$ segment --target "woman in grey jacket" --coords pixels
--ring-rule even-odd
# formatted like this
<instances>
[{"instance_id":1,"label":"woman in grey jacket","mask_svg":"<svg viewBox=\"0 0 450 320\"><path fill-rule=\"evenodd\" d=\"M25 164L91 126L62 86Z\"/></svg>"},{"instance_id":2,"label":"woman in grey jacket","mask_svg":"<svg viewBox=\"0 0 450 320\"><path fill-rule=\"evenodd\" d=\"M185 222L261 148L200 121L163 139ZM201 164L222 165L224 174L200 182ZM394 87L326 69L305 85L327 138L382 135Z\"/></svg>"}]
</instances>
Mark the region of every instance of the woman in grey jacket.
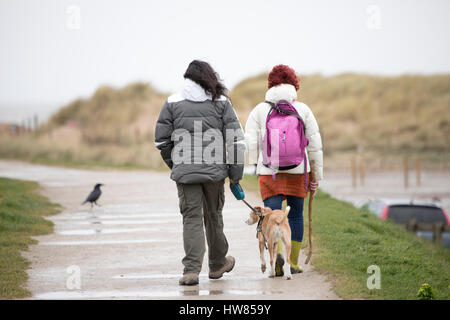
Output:
<instances>
[{"instance_id":1,"label":"woman in grey jacket","mask_svg":"<svg viewBox=\"0 0 450 320\"><path fill-rule=\"evenodd\" d=\"M224 181L228 176L232 182L237 182L242 178L244 161L245 147L243 131L229 99L226 94L227 90L220 81L218 75L207 62L193 60L184 75L185 81L182 92L169 96L163 107L156 125L155 144L160 151L163 159L171 170L171 177L177 184L180 210L183 217L183 237L185 256L182 260L184 267L183 276L179 281L180 285L198 285L198 275L201 270L205 248L205 233L203 229L203 220L205 226L209 260L209 279L219 279L225 272L229 272L234 268L235 258L226 255L228 251L228 243L223 231L222 211L224 203Z\"/></svg>"}]
</instances>

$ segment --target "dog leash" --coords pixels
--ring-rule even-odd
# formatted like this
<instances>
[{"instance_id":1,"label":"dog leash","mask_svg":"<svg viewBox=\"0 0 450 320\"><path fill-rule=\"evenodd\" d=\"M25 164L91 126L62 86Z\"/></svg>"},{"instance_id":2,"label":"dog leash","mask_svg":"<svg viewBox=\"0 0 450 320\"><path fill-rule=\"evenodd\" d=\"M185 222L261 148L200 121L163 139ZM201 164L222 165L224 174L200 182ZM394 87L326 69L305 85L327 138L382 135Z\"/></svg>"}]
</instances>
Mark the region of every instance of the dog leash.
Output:
<instances>
[{"instance_id":1,"label":"dog leash","mask_svg":"<svg viewBox=\"0 0 450 320\"><path fill-rule=\"evenodd\" d=\"M262 237L263 235L265 249L268 249L267 243L267 239L265 237L263 232L262 231L262 224L264 217L264 215L255 209L248 203L243 199L241 200L259 217L259 221L258 222L256 232L257 230L256 236L258 239L258 233L261 233Z\"/></svg>"},{"instance_id":2,"label":"dog leash","mask_svg":"<svg viewBox=\"0 0 450 320\"><path fill-rule=\"evenodd\" d=\"M258 234L259 232L263 236L265 249L268 249L267 244L267 240L264 235L262 231L262 223L264 218L263 214L259 212L247 202L244 198L245 198L245 194L243 189L238 182L233 184L230 184L230 188L233 194L236 198L238 200L242 200L259 218L256 231L257 231L256 236L258 239Z\"/></svg>"},{"instance_id":3,"label":"dog leash","mask_svg":"<svg viewBox=\"0 0 450 320\"><path fill-rule=\"evenodd\" d=\"M262 222L264 218L264 216L260 216L257 227L256 232L257 230L256 237L257 239L258 237L258 233L261 233L262 237L263 235L265 249L268 249L267 242L267 240L263 232L262 231Z\"/></svg>"},{"instance_id":4,"label":"dog leash","mask_svg":"<svg viewBox=\"0 0 450 320\"><path fill-rule=\"evenodd\" d=\"M263 232L262 231L262 224L264 217L264 215L252 207L243 199L242 199L245 204L259 217L259 221L258 222L256 232L257 230L256 237L257 239L258 237L258 233L261 233L262 237L263 235L265 249L268 249L267 242L267 240Z\"/></svg>"}]
</instances>

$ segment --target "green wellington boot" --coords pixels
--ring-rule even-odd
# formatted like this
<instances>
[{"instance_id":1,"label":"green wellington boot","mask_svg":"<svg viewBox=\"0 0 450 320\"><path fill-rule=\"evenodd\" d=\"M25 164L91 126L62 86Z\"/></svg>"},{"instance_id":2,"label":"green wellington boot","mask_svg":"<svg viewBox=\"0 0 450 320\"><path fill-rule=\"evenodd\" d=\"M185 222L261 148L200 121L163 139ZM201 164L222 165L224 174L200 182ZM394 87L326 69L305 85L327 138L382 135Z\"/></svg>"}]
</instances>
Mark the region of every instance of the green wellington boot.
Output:
<instances>
[{"instance_id":1,"label":"green wellington boot","mask_svg":"<svg viewBox=\"0 0 450 320\"><path fill-rule=\"evenodd\" d=\"M283 254L282 241L280 240L279 239L278 243L276 260L275 265L275 276L282 276L284 275L283 266L285 261L284 260Z\"/></svg>"},{"instance_id":2,"label":"green wellington boot","mask_svg":"<svg viewBox=\"0 0 450 320\"><path fill-rule=\"evenodd\" d=\"M302 242L292 240L291 243L290 265L291 274L300 273L304 272L303 271L303 270L298 264L299 255L301 247Z\"/></svg>"}]
</instances>

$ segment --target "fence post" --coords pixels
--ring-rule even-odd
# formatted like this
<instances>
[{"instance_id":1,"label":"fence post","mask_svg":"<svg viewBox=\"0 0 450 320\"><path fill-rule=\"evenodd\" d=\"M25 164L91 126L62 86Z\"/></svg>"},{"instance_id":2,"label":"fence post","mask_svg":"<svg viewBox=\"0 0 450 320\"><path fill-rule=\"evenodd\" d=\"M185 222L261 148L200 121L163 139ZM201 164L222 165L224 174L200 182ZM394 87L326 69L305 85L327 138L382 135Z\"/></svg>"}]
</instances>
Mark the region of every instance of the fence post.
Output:
<instances>
[{"instance_id":1,"label":"fence post","mask_svg":"<svg viewBox=\"0 0 450 320\"><path fill-rule=\"evenodd\" d=\"M36 113L33 118L33 123L34 131L35 135L37 135L39 124L38 120L38 116Z\"/></svg>"},{"instance_id":2,"label":"fence post","mask_svg":"<svg viewBox=\"0 0 450 320\"><path fill-rule=\"evenodd\" d=\"M415 232L416 226L416 219L410 219L406 221L405 226L406 230L411 232Z\"/></svg>"},{"instance_id":3,"label":"fence post","mask_svg":"<svg viewBox=\"0 0 450 320\"><path fill-rule=\"evenodd\" d=\"M442 231L443 223L441 222L436 222L434 223L433 224L433 242L440 245L441 243L442 245Z\"/></svg>"},{"instance_id":4,"label":"fence post","mask_svg":"<svg viewBox=\"0 0 450 320\"><path fill-rule=\"evenodd\" d=\"M443 153L443 169L446 170L448 169L448 152L449 154L448 148L446 148Z\"/></svg>"},{"instance_id":5,"label":"fence post","mask_svg":"<svg viewBox=\"0 0 450 320\"><path fill-rule=\"evenodd\" d=\"M32 119L30 116L27 120L27 132L30 133L33 131L32 123Z\"/></svg>"},{"instance_id":6,"label":"fence post","mask_svg":"<svg viewBox=\"0 0 450 320\"><path fill-rule=\"evenodd\" d=\"M360 185L363 186L364 186L365 182L365 160L363 156L360 157L359 165L360 181Z\"/></svg>"},{"instance_id":7,"label":"fence post","mask_svg":"<svg viewBox=\"0 0 450 320\"><path fill-rule=\"evenodd\" d=\"M416 185L419 186L421 185L421 174L422 170L421 161L420 157L417 157L416 160Z\"/></svg>"},{"instance_id":8,"label":"fence post","mask_svg":"<svg viewBox=\"0 0 450 320\"><path fill-rule=\"evenodd\" d=\"M356 160L356 156L353 156L351 161L351 165L352 183L352 187L355 188L356 188L357 184L357 175Z\"/></svg>"},{"instance_id":9,"label":"fence post","mask_svg":"<svg viewBox=\"0 0 450 320\"><path fill-rule=\"evenodd\" d=\"M409 183L409 179L408 174L409 176L408 159L408 158L409 157L405 156L403 161L404 181L404 188L406 188L407 190Z\"/></svg>"}]
</instances>

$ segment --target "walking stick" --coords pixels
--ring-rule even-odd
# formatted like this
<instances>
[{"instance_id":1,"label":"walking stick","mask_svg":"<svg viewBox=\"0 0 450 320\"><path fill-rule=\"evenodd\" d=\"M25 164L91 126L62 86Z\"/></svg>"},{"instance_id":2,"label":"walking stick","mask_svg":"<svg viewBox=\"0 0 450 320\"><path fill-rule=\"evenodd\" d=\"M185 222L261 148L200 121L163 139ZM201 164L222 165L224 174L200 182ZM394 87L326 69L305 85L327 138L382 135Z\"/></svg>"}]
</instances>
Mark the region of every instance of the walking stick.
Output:
<instances>
[{"instance_id":1,"label":"walking stick","mask_svg":"<svg viewBox=\"0 0 450 320\"><path fill-rule=\"evenodd\" d=\"M309 251L306 259L305 264L308 264L311 258L312 254L312 211L313 197L310 191L308 208L309 224ZM312 160L310 164L310 181L312 182L316 182L315 176L314 172L315 166L314 160Z\"/></svg>"}]
</instances>

